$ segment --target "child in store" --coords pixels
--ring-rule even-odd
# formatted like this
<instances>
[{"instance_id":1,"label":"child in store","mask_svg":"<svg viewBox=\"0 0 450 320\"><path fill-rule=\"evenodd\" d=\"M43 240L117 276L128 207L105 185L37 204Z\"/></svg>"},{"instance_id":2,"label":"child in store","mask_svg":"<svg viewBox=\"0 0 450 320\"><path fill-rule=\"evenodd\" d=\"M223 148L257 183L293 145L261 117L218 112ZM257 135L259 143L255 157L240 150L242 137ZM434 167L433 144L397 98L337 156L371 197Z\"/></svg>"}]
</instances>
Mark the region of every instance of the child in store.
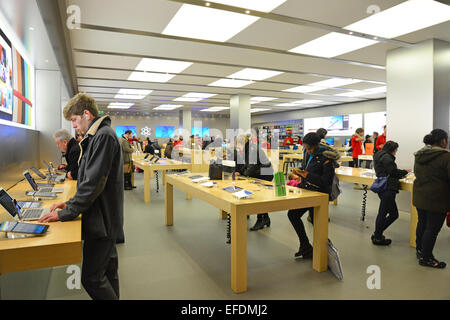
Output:
<instances>
[{"instance_id":1,"label":"child in store","mask_svg":"<svg viewBox=\"0 0 450 320\"><path fill-rule=\"evenodd\" d=\"M301 179L301 177L293 172L291 172L288 176L289 181L287 183L288 186L292 186L297 187L299 183L300 185Z\"/></svg>"}]
</instances>

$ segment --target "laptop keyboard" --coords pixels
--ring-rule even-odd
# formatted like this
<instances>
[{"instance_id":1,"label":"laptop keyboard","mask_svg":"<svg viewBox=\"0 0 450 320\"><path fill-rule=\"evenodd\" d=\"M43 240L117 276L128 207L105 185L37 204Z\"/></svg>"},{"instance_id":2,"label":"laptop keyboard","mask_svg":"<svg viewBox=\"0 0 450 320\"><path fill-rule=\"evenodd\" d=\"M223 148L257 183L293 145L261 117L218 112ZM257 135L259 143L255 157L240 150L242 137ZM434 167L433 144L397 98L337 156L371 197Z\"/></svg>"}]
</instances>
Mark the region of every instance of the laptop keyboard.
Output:
<instances>
[{"instance_id":1,"label":"laptop keyboard","mask_svg":"<svg viewBox=\"0 0 450 320\"><path fill-rule=\"evenodd\" d=\"M43 209L27 209L24 214L23 217L24 219L28 219L33 218L31 219L36 219L40 218L41 215L43 211Z\"/></svg>"},{"instance_id":2,"label":"laptop keyboard","mask_svg":"<svg viewBox=\"0 0 450 320\"><path fill-rule=\"evenodd\" d=\"M39 192L46 193L51 193L53 190L53 188L43 188L39 190Z\"/></svg>"}]
</instances>

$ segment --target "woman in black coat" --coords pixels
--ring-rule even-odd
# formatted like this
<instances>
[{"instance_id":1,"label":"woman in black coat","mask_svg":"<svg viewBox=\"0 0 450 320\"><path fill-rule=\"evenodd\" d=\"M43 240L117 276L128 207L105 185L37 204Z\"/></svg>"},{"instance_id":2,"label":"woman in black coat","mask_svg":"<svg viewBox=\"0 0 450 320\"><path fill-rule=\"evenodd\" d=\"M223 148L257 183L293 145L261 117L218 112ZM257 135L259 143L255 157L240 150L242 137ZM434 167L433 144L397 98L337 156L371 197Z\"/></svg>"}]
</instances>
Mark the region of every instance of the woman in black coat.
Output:
<instances>
[{"instance_id":1,"label":"woman in black coat","mask_svg":"<svg viewBox=\"0 0 450 320\"><path fill-rule=\"evenodd\" d=\"M426 135L422 141L427 145L415 153L415 157L414 170L416 178L413 185L413 205L417 208L418 214L418 222L416 232L416 242L417 258L419 258L419 264L423 266L437 268L446 268L446 263L435 259L433 253L433 249L440 231L445 220L447 212L450 212L450 152L448 149L448 133L441 129L433 129L431 133Z\"/></svg>"},{"instance_id":2,"label":"woman in black coat","mask_svg":"<svg viewBox=\"0 0 450 320\"><path fill-rule=\"evenodd\" d=\"M335 174L334 159L327 156L327 147L320 145L321 139L317 133L312 132L304 136L303 145L305 152L304 158L302 164L301 169L295 169L294 173L301 176L301 181L297 187L320 192L330 194L333 180ZM300 244L299 251L293 256L296 258L312 258L313 248L309 241L301 217L308 211L313 212L314 208L303 208L299 209L292 209L288 211L288 217L298 236Z\"/></svg>"},{"instance_id":3,"label":"woman in black coat","mask_svg":"<svg viewBox=\"0 0 450 320\"><path fill-rule=\"evenodd\" d=\"M396 195L399 191L400 184L399 180L407 175L408 171L397 169L395 158L399 145L393 141L387 141L382 150L376 153L373 158L374 160L374 168L377 177L388 177L386 190L378 194L381 201L380 202L378 213L376 220L375 231L371 238L373 245L388 245L392 243L391 239L386 239L383 233L399 216L397 206L395 201Z\"/></svg>"},{"instance_id":4,"label":"woman in black coat","mask_svg":"<svg viewBox=\"0 0 450 320\"><path fill-rule=\"evenodd\" d=\"M255 143L249 140L245 142L244 151L244 163L240 164L238 159L243 157L241 156L235 155L235 159L236 159L238 163L236 167L236 171L241 175L253 178L260 179L268 181L272 181L273 177L273 169L270 161L267 157L259 142ZM254 226L250 228L250 231L256 231L264 228L265 226L270 227L271 222L268 213L257 214L257 220Z\"/></svg>"}]
</instances>

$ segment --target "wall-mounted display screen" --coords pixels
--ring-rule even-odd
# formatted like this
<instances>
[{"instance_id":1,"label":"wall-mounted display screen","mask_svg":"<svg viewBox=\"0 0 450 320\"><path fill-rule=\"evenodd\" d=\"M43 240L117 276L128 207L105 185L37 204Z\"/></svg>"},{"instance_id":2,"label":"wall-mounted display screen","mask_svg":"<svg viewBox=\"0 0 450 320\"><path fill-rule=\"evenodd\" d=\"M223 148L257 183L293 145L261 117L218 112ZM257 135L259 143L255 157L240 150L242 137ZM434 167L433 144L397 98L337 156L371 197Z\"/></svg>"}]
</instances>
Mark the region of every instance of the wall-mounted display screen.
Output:
<instances>
[{"instance_id":1,"label":"wall-mounted display screen","mask_svg":"<svg viewBox=\"0 0 450 320\"><path fill-rule=\"evenodd\" d=\"M377 132L381 135L383 132L383 128L386 124L386 112L377 112L373 113L368 113L364 114L364 126L365 134L373 135L372 134L373 132Z\"/></svg>"},{"instance_id":2,"label":"wall-mounted display screen","mask_svg":"<svg viewBox=\"0 0 450 320\"><path fill-rule=\"evenodd\" d=\"M126 132L124 131L131 130L133 132L133 136L135 136L137 135L137 131L136 126L116 126L116 133L118 137L120 137Z\"/></svg>"},{"instance_id":3,"label":"wall-mounted display screen","mask_svg":"<svg viewBox=\"0 0 450 320\"><path fill-rule=\"evenodd\" d=\"M205 136L203 135L208 135L209 137L209 127L192 127L192 133L193 135L197 135L201 137Z\"/></svg>"},{"instance_id":4,"label":"wall-mounted display screen","mask_svg":"<svg viewBox=\"0 0 450 320\"><path fill-rule=\"evenodd\" d=\"M7 37L0 30L0 111L11 115L13 111L13 101L12 72L12 54L11 43Z\"/></svg>"},{"instance_id":5,"label":"wall-mounted display screen","mask_svg":"<svg viewBox=\"0 0 450 320\"><path fill-rule=\"evenodd\" d=\"M155 134L156 138L169 137L173 137L175 129L174 126L156 126Z\"/></svg>"},{"instance_id":6,"label":"wall-mounted display screen","mask_svg":"<svg viewBox=\"0 0 450 320\"><path fill-rule=\"evenodd\" d=\"M11 42L4 32L0 28L0 119L27 126L33 127L34 117L33 107L34 95L34 69L24 57Z\"/></svg>"},{"instance_id":7,"label":"wall-mounted display screen","mask_svg":"<svg viewBox=\"0 0 450 320\"><path fill-rule=\"evenodd\" d=\"M362 114L351 114L349 115L334 116L326 117L314 118L310 118L304 119L304 133L315 132L320 128L325 128L328 132L327 136L350 136L354 133L357 128L362 127Z\"/></svg>"}]
</instances>

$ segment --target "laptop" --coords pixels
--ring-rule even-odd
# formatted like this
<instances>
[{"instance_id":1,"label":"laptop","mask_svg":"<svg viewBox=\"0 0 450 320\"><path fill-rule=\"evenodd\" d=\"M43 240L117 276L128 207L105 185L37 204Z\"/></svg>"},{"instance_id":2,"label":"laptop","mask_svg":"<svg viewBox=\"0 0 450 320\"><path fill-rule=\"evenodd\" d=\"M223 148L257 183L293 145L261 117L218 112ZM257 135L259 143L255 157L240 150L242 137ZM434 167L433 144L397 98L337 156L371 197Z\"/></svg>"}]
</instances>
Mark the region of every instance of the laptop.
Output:
<instances>
[{"instance_id":1,"label":"laptop","mask_svg":"<svg viewBox=\"0 0 450 320\"><path fill-rule=\"evenodd\" d=\"M51 162L50 163L50 164L43 160L43 162L46 166L48 170L49 176L54 181L57 183L61 183L65 181L65 175L59 175L55 173L56 171Z\"/></svg>"},{"instance_id":2,"label":"laptop","mask_svg":"<svg viewBox=\"0 0 450 320\"><path fill-rule=\"evenodd\" d=\"M62 188L48 187L48 184L37 184L34 179L31 175L28 170L24 172L23 173L23 174L26 179L35 192L42 193L60 193L64 192L64 188ZM40 194L35 194L38 195Z\"/></svg>"},{"instance_id":3,"label":"laptop","mask_svg":"<svg viewBox=\"0 0 450 320\"><path fill-rule=\"evenodd\" d=\"M18 205L17 201L10 196L4 189L0 187L0 203L5 209L12 217L21 221L25 221L38 220L44 215L51 211L49 208L30 209L26 209L22 210L22 208Z\"/></svg>"},{"instance_id":4,"label":"laptop","mask_svg":"<svg viewBox=\"0 0 450 320\"><path fill-rule=\"evenodd\" d=\"M29 169L39 177L39 178L44 179L48 181L48 183L55 184L56 182L56 177L52 176L48 176L44 174L38 169L34 167L32 167Z\"/></svg>"}]
</instances>

